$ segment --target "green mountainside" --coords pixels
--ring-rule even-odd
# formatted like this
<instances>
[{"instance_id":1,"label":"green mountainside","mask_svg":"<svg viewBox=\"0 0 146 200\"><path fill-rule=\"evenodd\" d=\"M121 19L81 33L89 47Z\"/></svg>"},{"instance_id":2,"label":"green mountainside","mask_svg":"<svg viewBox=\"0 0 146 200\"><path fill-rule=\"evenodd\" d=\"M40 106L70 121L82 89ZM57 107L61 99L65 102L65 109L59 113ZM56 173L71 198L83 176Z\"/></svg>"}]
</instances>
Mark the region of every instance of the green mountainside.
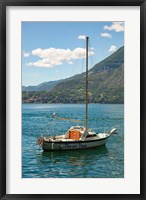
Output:
<instances>
[{"instance_id":1,"label":"green mountainside","mask_svg":"<svg viewBox=\"0 0 146 200\"><path fill-rule=\"evenodd\" d=\"M62 81L63 80L58 80L60 81L51 81L42 83L36 86L27 86L29 87L22 86L22 91L30 92L33 91L49 91L53 89L58 83Z\"/></svg>"},{"instance_id":2,"label":"green mountainside","mask_svg":"<svg viewBox=\"0 0 146 200\"><path fill-rule=\"evenodd\" d=\"M89 70L89 103L124 103L124 47L121 47L114 53L99 63ZM23 100L23 103L85 103L85 72L74 76L70 78L55 82L55 85L51 89L47 89L47 88L43 91L24 91L22 96Z\"/></svg>"}]
</instances>

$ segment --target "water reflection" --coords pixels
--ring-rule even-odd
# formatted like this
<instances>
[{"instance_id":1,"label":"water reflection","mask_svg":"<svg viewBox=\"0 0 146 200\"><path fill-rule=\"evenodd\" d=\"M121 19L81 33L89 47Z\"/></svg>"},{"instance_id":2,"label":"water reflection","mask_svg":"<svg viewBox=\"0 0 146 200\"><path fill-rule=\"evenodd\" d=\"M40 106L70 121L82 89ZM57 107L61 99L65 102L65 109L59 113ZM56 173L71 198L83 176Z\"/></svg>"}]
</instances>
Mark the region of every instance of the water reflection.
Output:
<instances>
[{"instance_id":1,"label":"water reflection","mask_svg":"<svg viewBox=\"0 0 146 200\"><path fill-rule=\"evenodd\" d=\"M106 146L100 146L102 147L91 148L93 149L79 150L57 151L51 152L40 152L42 153L36 155L37 157L37 163L41 166L45 166L45 177L70 177L68 178L75 177L89 177L89 174L90 174L90 177L92 177L92 172L94 175L94 172L95 162L97 166L98 160L100 163L101 158L106 156L108 153ZM90 172L91 173L89 173L88 172L90 168Z\"/></svg>"}]
</instances>

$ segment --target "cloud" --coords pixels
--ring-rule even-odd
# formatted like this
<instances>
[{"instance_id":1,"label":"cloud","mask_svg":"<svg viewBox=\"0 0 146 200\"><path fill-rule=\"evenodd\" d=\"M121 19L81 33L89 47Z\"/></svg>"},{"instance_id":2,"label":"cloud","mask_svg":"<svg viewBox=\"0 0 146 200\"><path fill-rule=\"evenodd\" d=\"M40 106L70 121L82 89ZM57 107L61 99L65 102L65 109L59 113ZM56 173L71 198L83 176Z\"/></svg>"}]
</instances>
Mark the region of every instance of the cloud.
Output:
<instances>
[{"instance_id":1,"label":"cloud","mask_svg":"<svg viewBox=\"0 0 146 200\"><path fill-rule=\"evenodd\" d=\"M112 35L108 33L101 33L101 37L112 38Z\"/></svg>"},{"instance_id":2,"label":"cloud","mask_svg":"<svg viewBox=\"0 0 146 200\"><path fill-rule=\"evenodd\" d=\"M104 26L104 30L106 30L118 32L124 31L124 22L113 22L111 26L107 26L107 25Z\"/></svg>"},{"instance_id":3,"label":"cloud","mask_svg":"<svg viewBox=\"0 0 146 200\"><path fill-rule=\"evenodd\" d=\"M86 36L84 35L80 35L79 34L78 39L83 40L87 39L86 38Z\"/></svg>"},{"instance_id":4,"label":"cloud","mask_svg":"<svg viewBox=\"0 0 146 200\"><path fill-rule=\"evenodd\" d=\"M94 47L90 47L90 51L94 51Z\"/></svg>"},{"instance_id":5,"label":"cloud","mask_svg":"<svg viewBox=\"0 0 146 200\"><path fill-rule=\"evenodd\" d=\"M24 52L23 56L25 57L29 57L30 55L30 53L28 52Z\"/></svg>"},{"instance_id":6,"label":"cloud","mask_svg":"<svg viewBox=\"0 0 146 200\"><path fill-rule=\"evenodd\" d=\"M85 57L86 53L86 49L82 48L77 48L73 50L67 49L50 48L46 49L36 48L38 49L33 50L32 53L33 56L37 56L41 59L37 60L39 61L27 63L27 66L44 67L53 67L57 65L60 65L66 62L69 62L67 63L72 64L72 59L80 59ZM94 54L93 50L89 50L88 54L89 56L94 55Z\"/></svg>"},{"instance_id":7,"label":"cloud","mask_svg":"<svg viewBox=\"0 0 146 200\"><path fill-rule=\"evenodd\" d=\"M73 64L73 62L71 61L69 61L68 64Z\"/></svg>"},{"instance_id":8,"label":"cloud","mask_svg":"<svg viewBox=\"0 0 146 200\"><path fill-rule=\"evenodd\" d=\"M114 52L118 49L117 48L115 45L111 45L111 46L108 51L110 52Z\"/></svg>"}]
</instances>

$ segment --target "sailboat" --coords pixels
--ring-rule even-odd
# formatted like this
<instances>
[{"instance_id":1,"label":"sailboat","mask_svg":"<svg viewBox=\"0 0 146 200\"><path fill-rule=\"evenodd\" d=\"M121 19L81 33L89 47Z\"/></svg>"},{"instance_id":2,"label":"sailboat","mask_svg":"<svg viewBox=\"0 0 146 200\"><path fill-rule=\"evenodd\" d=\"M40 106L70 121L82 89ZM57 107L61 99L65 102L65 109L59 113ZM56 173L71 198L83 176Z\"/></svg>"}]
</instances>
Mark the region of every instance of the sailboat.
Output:
<instances>
[{"instance_id":1,"label":"sailboat","mask_svg":"<svg viewBox=\"0 0 146 200\"><path fill-rule=\"evenodd\" d=\"M46 137L42 137L38 138L37 143L41 146L44 151L54 151L59 150L57 151L65 150L84 149L86 149L100 146L105 145L107 140L112 134L116 133L116 128L112 128L111 130L103 132L104 133L97 133L92 130L88 128L88 47L89 37L86 37L86 125L85 127L81 126L72 126L64 135L50 136ZM54 116L55 118L55 113Z\"/></svg>"}]
</instances>

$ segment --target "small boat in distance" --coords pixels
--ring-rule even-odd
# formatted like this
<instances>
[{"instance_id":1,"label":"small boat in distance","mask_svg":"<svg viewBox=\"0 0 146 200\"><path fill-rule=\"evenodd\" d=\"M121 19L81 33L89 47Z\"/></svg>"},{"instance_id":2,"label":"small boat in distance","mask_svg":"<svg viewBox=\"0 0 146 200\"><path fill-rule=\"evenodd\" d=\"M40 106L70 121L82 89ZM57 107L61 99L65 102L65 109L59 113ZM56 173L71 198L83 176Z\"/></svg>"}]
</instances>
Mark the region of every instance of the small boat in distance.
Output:
<instances>
[{"instance_id":1,"label":"small boat in distance","mask_svg":"<svg viewBox=\"0 0 146 200\"><path fill-rule=\"evenodd\" d=\"M63 135L54 136L42 137L38 138L37 143L41 146L44 151L52 151L59 150L57 151L64 150L82 149L86 149L100 146L105 145L107 140L112 134L116 133L117 128L112 128L111 130L101 133L97 133L88 128L88 47L89 37L86 37L86 127L80 126L73 126ZM54 116L52 117L55 117L55 113Z\"/></svg>"}]
</instances>

